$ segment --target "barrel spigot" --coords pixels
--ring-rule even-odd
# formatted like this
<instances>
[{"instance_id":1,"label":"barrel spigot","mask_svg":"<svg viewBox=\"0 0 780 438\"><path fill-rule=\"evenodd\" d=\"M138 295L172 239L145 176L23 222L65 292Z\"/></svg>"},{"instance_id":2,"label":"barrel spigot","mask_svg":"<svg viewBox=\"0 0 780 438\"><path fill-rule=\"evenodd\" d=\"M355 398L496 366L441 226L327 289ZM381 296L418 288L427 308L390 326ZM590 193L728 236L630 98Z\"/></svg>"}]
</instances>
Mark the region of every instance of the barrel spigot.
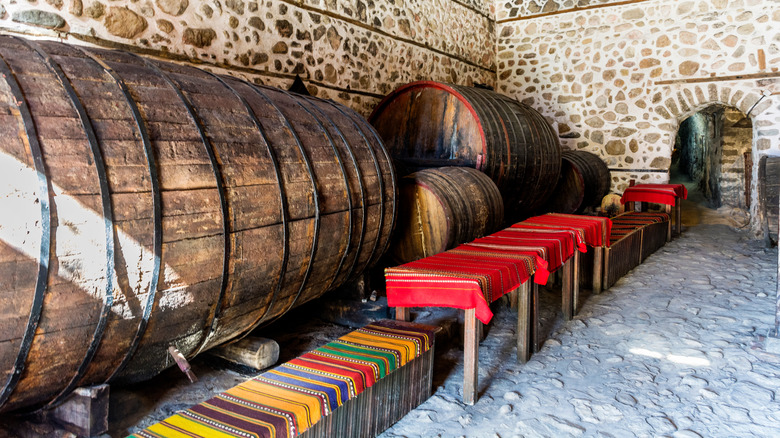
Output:
<instances>
[{"instance_id":1,"label":"barrel spigot","mask_svg":"<svg viewBox=\"0 0 780 438\"><path fill-rule=\"evenodd\" d=\"M175 361L180 370L186 374L191 383L195 383L197 380L197 378L191 369L191 366L187 360L184 356L175 346L171 345L168 349L169 353Z\"/></svg>"}]
</instances>

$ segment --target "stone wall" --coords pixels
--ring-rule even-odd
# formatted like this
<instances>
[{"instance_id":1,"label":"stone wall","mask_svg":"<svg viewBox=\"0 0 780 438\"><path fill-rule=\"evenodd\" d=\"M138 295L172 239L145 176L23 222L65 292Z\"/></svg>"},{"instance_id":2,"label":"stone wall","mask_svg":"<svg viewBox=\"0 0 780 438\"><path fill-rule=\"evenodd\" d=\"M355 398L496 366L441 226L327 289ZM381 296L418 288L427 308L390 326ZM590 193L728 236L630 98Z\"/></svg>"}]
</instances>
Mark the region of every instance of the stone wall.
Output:
<instances>
[{"instance_id":1,"label":"stone wall","mask_svg":"<svg viewBox=\"0 0 780 438\"><path fill-rule=\"evenodd\" d=\"M198 61L215 71L227 72L266 84L287 87L299 73L313 94L346 103L366 115L380 98L402 84L419 79L430 79L470 85L474 82L495 85L495 32L492 3L488 0L257 0L129 0L8 0L0 3L0 31L66 39L125 49L186 62Z\"/></svg>"},{"instance_id":2,"label":"stone wall","mask_svg":"<svg viewBox=\"0 0 780 438\"><path fill-rule=\"evenodd\" d=\"M497 2L497 35L498 91L519 98L542 112L558 132L565 147L586 150L600 155L612 170L614 191L622 191L630 179L651 182L667 182L672 150L680 121L714 103L735 107L752 119L752 163L758 163L760 155L780 153L780 0L636 0L629 2L597 2L575 9L575 0ZM543 4L555 3L553 12L533 11ZM753 201L752 218L755 227L760 223ZM752 179L755 187L756 169L754 165Z\"/></svg>"},{"instance_id":3,"label":"stone wall","mask_svg":"<svg viewBox=\"0 0 780 438\"><path fill-rule=\"evenodd\" d=\"M753 129L749 119L745 120L742 112L732 108L725 108L722 119L722 154L720 164L721 171L719 182L722 204L745 209L749 207L749 199L745 199L746 183L746 177L750 183L752 175L745 173L746 161L746 152L748 159L748 165L750 165L750 154L752 146L752 137Z\"/></svg>"}]
</instances>

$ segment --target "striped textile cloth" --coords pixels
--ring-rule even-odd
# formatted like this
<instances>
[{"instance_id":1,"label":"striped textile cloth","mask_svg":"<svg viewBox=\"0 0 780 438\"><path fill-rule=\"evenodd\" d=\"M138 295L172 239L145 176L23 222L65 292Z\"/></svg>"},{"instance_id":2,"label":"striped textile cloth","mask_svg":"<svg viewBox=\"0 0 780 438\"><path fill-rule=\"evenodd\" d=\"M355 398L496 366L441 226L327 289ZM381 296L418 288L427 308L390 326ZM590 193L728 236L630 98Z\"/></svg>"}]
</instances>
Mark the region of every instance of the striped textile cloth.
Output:
<instances>
[{"instance_id":1,"label":"striped textile cloth","mask_svg":"<svg viewBox=\"0 0 780 438\"><path fill-rule=\"evenodd\" d=\"M662 212L628 212L612 218L612 228L610 236L610 242L613 243L634 231L645 226L655 223L666 222L670 221L670 215Z\"/></svg>"},{"instance_id":2,"label":"striped textile cloth","mask_svg":"<svg viewBox=\"0 0 780 438\"><path fill-rule=\"evenodd\" d=\"M627 202L647 202L670 205L675 205L677 198L687 199L687 188L681 184L641 184L626 188L621 198L621 203L624 204Z\"/></svg>"},{"instance_id":3,"label":"striped textile cloth","mask_svg":"<svg viewBox=\"0 0 780 438\"><path fill-rule=\"evenodd\" d=\"M554 228L575 230L579 232L588 246L595 247L608 245L608 240L604 242L604 236L610 236L612 222L609 218L603 217L553 213L532 217L525 220L520 223L526 226L536 226L554 229Z\"/></svg>"},{"instance_id":4,"label":"striped textile cloth","mask_svg":"<svg viewBox=\"0 0 780 438\"><path fill-rule=\"evenodd\" d=\"M525 282L539 269L538 261L545 262L534 254L522 254L515 251L503 251L471 244L464 244L445 252L431 256L396 267L385 269L385 274L388 303L390 307L404 307L433 306L466 309L475 309L476 317L486 324L492 319L493 314L488 305Z\"/></svg>"},{"instance_id":5,"label":"striped textile cloth","mask_svg":"<svg viewBox=\"0 0 780 438\"><path fill-rule=\"evenodd\" d=\"M227 438L240 437L289 438L297 436L382 378L430 349L433 341L433 333L394 321L377 321L236 386L204 402L185 410L130 436L137 438Z\"/></svg>"},{"instance_id":6,"label":"striped textile cloth","mask_svg":"<svg viewBox=\"0 0 780 438\"><path fill-rule=\"evenodd\" d=\"M536 255L547 262L547 270L537 269L535 281L540 284L546 284L545 270L547 274L557 271L574 253L576 247L581 250L585 249L584 242L577 232L569 230L553 230L530 226L526 227L522 222L508 228L485 237L474 240L471 244L509 251L516 251L526 254Z\"/></svg>"}]
</instances>

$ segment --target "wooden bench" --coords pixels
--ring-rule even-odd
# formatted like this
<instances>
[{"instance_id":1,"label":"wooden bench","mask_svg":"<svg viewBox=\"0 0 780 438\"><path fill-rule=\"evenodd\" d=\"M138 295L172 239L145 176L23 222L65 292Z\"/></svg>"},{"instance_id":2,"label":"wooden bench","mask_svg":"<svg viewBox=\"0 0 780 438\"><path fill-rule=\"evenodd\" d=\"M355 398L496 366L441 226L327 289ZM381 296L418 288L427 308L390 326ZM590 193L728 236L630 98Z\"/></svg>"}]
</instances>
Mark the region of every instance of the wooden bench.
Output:
<instances>
[{"instance_id":1,"label":"wooden bench","mask_svg":"<svg viewBox=\"0 0 780 438\"><path fill-rule=\"evenodd\" d=\"M639 202L641 207L640 210L644 210L644 202L654 203L666 205L666 213L672 215L672 208L675 227L675 235L680 236L682 228L681 217L682 200L687 198L687 188L682 184L643 184L633 185L633 184L625 190L620 202L626 204L626 211L634 211L634 202ZM668 224L669 228L667 239L671 241L672 233L672 221L671 217Z\"/></svg>"},{"instance_id":2,"label":"wooden bench","mask_svg":"<svg viewBox=\"0 0 780 438\"><path fill-rule=\"evenodd\" d=\"M436 328L418 324L386 320L373 323L277 367L132 435L137 438L186 437L372 437L382 432L428 398L431 392L434 337Z\"/></svg>"},{"instance_id":3,"label":"wooden bench","mask_svg":"<svg viewBox=\"0 0 780 438\"><path fill-rule=\"evenodd\" d=\"M409 307L447 307L463 309L465 313L464 336L464 368L463 401L467 404L475 404L477 396L478 374L478 347L482 323L488 323L493 315L488 305L506 294L511 294L518 304L517 358L522 362L527 361L532 352L532 314L531 281L539 268L537 262L545 263L539 256L494 248L465 244L448 251L396 267L385 269L386 286L389 306L396 308L396 318L404 321L410 318Z\"/></svg>"},{"instance_id":4,"label":"wooden bench","mask_svg":"<svg viewBox=\"0 0 780 438\"><path fill-rule=\"evenodd\" d=\"M604 288L607 289L628 272L643 262L647 257L665 244L669 230L670 217L667 213L635 212L628 212L612 218L612 228L610 238L610 247L606 250L604 260Z\"/></svg>"}]
</instances>

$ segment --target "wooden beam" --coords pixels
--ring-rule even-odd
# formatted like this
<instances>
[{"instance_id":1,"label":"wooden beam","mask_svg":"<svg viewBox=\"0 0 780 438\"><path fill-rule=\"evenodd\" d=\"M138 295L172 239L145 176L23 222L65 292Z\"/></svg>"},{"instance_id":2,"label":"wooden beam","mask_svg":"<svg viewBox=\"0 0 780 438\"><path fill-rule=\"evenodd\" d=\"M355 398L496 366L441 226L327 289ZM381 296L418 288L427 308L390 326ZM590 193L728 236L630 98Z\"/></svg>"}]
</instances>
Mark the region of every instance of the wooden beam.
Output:
<instances>
[{"instance_id":1,"label":"wooden beam","mask_svg":"<svg viewBox=\"0 0 780 438\"><path fill-rule=\"evenodd\" d=\"M279 344L273 340L265 338L249 336L235 342L226 344L207 351L212 355L236 364L247 366L258 370L262 370L268 368L276 363L279 357Z\"/></svg>"},{"instance_id":2,"label":"wooden beam","mask_svg":"<svg viewBox=\"0 0 780 438\"><path fill-rule=\"evenodd\" d=\"M722 76L715 76L695 78L679 79L656 81L655 85L688 84L693 83L719 82L744 80L749 79L757 79L776 78L780 77L780 71L777 71L777 68L773 68L773 72L769 72L746 74Z\"/></svg>"},{"instance_id":3,"label":"wooden beam","mask_svg":"<svg viewBox=\"0 0 780 438\"><path fill-rule=\"evenodd\" d=\"M646 2L651 0L625 0L623 1L605 4L599 4L580 7L576 7L554 11L544 13L511 18L503 19L497 21L497 24L501 24L518 21L540 18L557 15L575 12L612 7L642 3Z\"/></svg>"},{"instance_id":4,"label":"wooden beam","mask_svg":"<svg viewBox=\"0 0 780 438\"><path fill-rule=\"evenodd\" d=\"M78 388L61 404L45 414L51 420L76 435L89 437L104 434L108 429L109 395L109 386L104 384L96 386Z\"/></svg>"},{"instance_id":5,"label":"wooden beam","mask_svg":"<svg viewBox=\"0 0 780 438\"><path fill-rule=\"evenodd\" d=\"M476 309L465 309L464 339L464 373L463 396L463 402L467 405L474 405L477 398L478 376L478 347L477 322L475 313Z\"/></svg>"}]
</instances>

